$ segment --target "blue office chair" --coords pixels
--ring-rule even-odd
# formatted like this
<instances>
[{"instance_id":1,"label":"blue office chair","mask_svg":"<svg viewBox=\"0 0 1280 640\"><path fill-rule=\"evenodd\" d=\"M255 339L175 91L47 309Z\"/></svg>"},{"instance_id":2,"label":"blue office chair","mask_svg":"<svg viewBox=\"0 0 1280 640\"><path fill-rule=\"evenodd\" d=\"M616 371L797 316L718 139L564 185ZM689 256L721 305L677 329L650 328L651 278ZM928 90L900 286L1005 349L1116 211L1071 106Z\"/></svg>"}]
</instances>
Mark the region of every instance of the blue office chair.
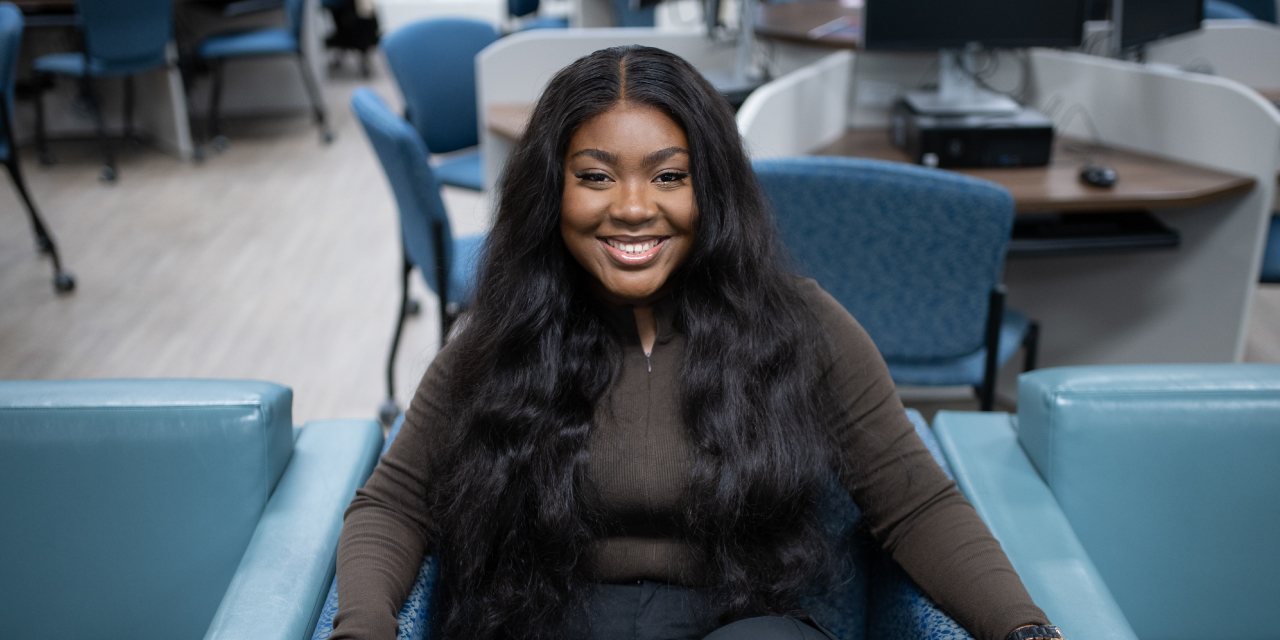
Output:
<instances>
[{"instance_id":1,"label":"blue office chair","mask_svg":"<svg viewBox=\"0 0 1280 640\"><path fill-rule=\"evenodd\" d=\"M993 183L949 172L901 163L842 157L801 157L755 162L756 173L775 210L778 230L802 272L812 277L861 323L884 356L895 382L914 385L971 385L977 389L983 411L992 410L997 369L1022 346L1026 347L1024 369L1034 369L1039 327L1020 313L1005 309L1001 273L1014 215L1013 196Z\"/></svg>"},{"instance_id":2,"label":"blue office chair","mask_svg":"<svg viewBox=\"0 0 1280 640\"><path fill-rule=\"evenodd\" d=\"M208 117L207 135L215 151L224 148L227 142L221 131L221 123L219 116L223 75L223 66L226 60L290 55L295 57L313 109L314 117L322 142L328 145L333 139L333 135L327 124L324 102L315 78L311 74L302 51L301 31L304 18L305 0L284 0L286 25L282 27L258 29L244 32L214 34L202 41L197 49L197 56L209 63L212 77L211 99Z\"/></svg>"},{"instance_id":3,"label":"blue office chair","mask_svg":"<svg viewBox=\"0 0 1280 640\"><path fill-rule=\"evenodd\" d=\"M1264 250L1260 282L1275 284L1280 283L1280 214L1273 213L1270 219L1269 230Z\"/></svg>"},{"instance_id":4,"label":"blue office chair","mask_svg":"<svg viewBox=\"0 0 1280 640\"><path fill-rule=\"evenodd\" d=\"M509 15L520 20L518 31L538 29L568 28L569 20L564 17L538 17L536 14L540 6L540 0L508 0L508 11Z\"/></svg>"},{"instance_id":5,"label":"blue office chair","mask_svg":"<svg viewBox=\"0 0 1280 640\"><path fill-rule=\"evenodd\" d=\"M298 640L314 629L332 575L343 512L374 467L384 437L374 420L319 420L295 428L291 415L292 390L272 383L228 380L114 380L0 382L0 607L5 639L64 638L128 638L132 640Z\"/></svg>"},{"instance_id":6,"label":"blue office chair","mask_svg":"<svg viewBox=\"0 0 1280 640\"><path fill-rule=\"evenodd\" d=\"M1018 415L940 411L932 424L960 487L1001 544L1034 600L1068 637L1107 640L1198 640L1204 638L1277 638L1280 634L1271 626L1280 596L1280 464L1280 364L1158 364L1060 367L1040 370L1018 377Z\"/></svg>"},{"instance_id":7,"label":"blue office chair","mask_svg":"<svg viewBox=\"0 0 1280 640\"><path fill-rule=\"evenodd\" d=\"M425 144L411 125L389 109L377 94L367 88L359 88L352 95L352 109L363 126L385 172L396 199L399 212L403 256L401 278L401 304L386 370L388 397L379 411L382 422L389 425L400 411L394 401L394 362L405 319L411 314L408 287L409 274L416 265L430 290L437 294L441 313L441 343L446 339L453 324L469 299L471 280L484 240L483 235L454 239Z\"/></svg>"},{"instance_id":8,"label":"blue office chair","mask_svg":"<svg viewBox=\"0 0 1280 640\"><path fill-rule=\"evenodd\" d=\"M419 133L430 153L451 153L478 146L479 142L475 76L475 56L500 36L488 23L462 18L440 18L420 21L407 25L384 37L381 46L405 101L407 119ZM439 183L478 191L483 190L482 161L478 149L458 154L433 168Z\"/></svg>"},{"instance_id":9,"label":"blue office chair","mask_svg":"<svg viewBox=\"0 0 1280 640\"><path fill-rule=\"evenodd\" d=\"M134 75L170 64L168 46L173 39L172 18L172 0L76 0L83 38L82 51L51 54L39 57L33 63L33 71L43 74L71 76L81 81L82 93L87 100L96 121L97 132L103 148L104 163L99 176L103 181L115 181L117 174L115 152L107 135L102 109L94 89L92 78L124 77L124 134L126 138L133 138ZM53 161L47 147L42 100L37 100L37 144L43 161Z\"/></svg>"},{"instance_id":10,"label":"blue office chair","mask_svg":"<svg viewBox=\"0 0 1280 640\"><path fill-rule=\"evenodd\" d=\"M37 248L42 253L50 255L54 268L54 287L57 292L71 292L75 287L74 275L62 268L58 250L30 196L20 171L18 150L14 141L12 121L14 105L14 90L17 64L24 22L22 12L13 3L3 2L0 6L0 91L4 92L0 103L0 162L4 162L12 181L27 209L29 219L35 235Z\"/></svg>"},{"instance_id":11,"label":"blue office chair","mask_svg":"<svg viewBox=\"0 0 1280 640\"><path fill-rule=\"evenodd\" d=\"M823 512L825 523L837 540L837 550L847 559L849 579L827 593L807 598L804 605L841 640L973 640L969 634L923 595L899 567L882 552L860 524L860 512L844 490L833 487ZM398 640L429 640L431 633L433 598L439 568L433 557L427 557L421 565L410 592L398 615ZM916 432L947 475L951 478L951 472L939 446L923 417L916 410L906 410ZM331 586L311 640L328 640L333 630L333 620L338 608L336 580ZM386 453L403 424L402 414L392 426L382 451Z\"/></svg>"},{"instance_id":12,"label":"blue office chair","mask_svg":"<svg viewBox=\"0 0 1280 640\"><path fill-rule=\"evenodd\" d=\"M617 27L654 27L656 22L656 1L642 8L637 0L621 0L610 0L610 5L612 9Z\"/></svg>"},{"instance_id":13,"label":"blue office chair","mask_svg":"<svg viewBox=\"0 0 1280 640\"><path fill-rule=\"evenodd\" d=\"M1272 0L1232 0L1228 2L1224 0L1205 0L1203 18L1208 19L1254 19L1273 23L1277 22L1277 6Z\"/></svg>"}]
</instances>

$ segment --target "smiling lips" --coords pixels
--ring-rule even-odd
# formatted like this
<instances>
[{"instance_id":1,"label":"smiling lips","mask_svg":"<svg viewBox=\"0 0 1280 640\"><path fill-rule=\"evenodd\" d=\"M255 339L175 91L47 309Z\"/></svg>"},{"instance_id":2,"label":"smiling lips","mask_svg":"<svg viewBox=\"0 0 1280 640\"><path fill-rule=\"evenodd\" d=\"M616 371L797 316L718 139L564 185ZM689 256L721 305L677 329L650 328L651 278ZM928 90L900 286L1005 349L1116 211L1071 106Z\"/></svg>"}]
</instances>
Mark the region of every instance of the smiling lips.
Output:
<instances>
[{"instance_id":1,"label":"smiling lips","mask_svg":"<svg viewBox=\"0 0 1280 640\"><path fill-rule=\"evenodd\" d=\"M648 236L650 237L604 237L598 238L609 254L619 263L626 266L643 266L653 261L665 245L668 237Z\"/></svg>"}]
</instances>

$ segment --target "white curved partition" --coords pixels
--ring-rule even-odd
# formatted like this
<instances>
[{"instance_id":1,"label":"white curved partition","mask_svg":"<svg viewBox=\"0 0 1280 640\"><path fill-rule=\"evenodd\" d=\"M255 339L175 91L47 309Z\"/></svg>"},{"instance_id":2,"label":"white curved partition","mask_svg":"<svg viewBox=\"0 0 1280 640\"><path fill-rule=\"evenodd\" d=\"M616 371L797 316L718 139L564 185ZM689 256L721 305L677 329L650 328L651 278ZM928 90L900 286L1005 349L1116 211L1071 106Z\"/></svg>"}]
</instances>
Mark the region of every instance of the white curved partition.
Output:
<instances>
[{"instance_id":1,"label":"white curved partition","mask_svg":"<svg viewBox=\"0 0 1280 640\"><path fill-rule=\"evenodd\" d=\"M1256 178L1251 192L1205 205L1155 211L1158 218L1181 233L1182 245L1173 251L1073 257L1009 260L1005 271L1010 305L1042 321L1041 366L1082 364L1241 361L1247 328L1280 160L1280 112L1249 87L1224 78L1053 50L1032 50L1034 106L1057 114L1078 105L1095 123L1100 143ZM1073 118L1064 134L1089 139L1090 135L1082 118Z\"/></svg>"},{"instance_id":2,"label":"white curved partition","mask_svg":"<svg viewBox=\"0 0 1280 640\"><path fill-rule=\"evenodd\" d=\"M1235 80L1253 88L1266 89L1280 89L1280 26L1266 22L1251 20L1205 20L1201 30L1147 45L1146 60L1191 69L1211 70L1214 74Z\"/></svg>"},{"instance_id":3,"label":"white curved partition","mask_svg":"<svg viewBox=\"0 0 1280 640\"><path fill-rule=\"evenodd\" d=\"M847 127L849 108L849 90L852 76L854 57L851 51L841 50L767 83L752 93L738 111L737 118L738 127L753 158L790 156L806 154L840 137Z\"/></svg>"}]
</instances>

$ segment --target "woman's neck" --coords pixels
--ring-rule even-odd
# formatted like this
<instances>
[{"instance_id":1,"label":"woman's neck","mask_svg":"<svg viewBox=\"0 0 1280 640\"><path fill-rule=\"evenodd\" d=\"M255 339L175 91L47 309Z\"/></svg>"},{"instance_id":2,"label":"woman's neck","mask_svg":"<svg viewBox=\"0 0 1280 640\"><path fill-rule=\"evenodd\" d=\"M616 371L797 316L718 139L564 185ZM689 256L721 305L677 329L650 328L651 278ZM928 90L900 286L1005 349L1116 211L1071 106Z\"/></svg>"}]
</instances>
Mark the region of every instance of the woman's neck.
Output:
<instances>
[{"instance_id":1,"label":"woman's neck","mask_svg":"<svg viewBox=\"0 0 1280 640\"><path fill-rule=\"evenodd\" d=\"M638 305L634 307L634 312L636 325L642 347L646 356L651 354L656 339L657 331L657 325L652 306L640 306Z\"/></svg>"}]
</instances>

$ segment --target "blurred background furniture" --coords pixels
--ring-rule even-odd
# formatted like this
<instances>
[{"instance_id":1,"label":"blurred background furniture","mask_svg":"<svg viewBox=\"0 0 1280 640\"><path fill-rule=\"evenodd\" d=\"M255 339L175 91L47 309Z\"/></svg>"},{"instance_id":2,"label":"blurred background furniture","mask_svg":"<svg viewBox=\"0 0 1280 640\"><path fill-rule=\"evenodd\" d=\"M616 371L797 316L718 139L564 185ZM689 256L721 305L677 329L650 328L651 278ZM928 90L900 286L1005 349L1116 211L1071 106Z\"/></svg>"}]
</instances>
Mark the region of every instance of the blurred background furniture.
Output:
<instances>
[{"instance_id":1,"label":"blurred background furniture","mask_svg":"<svg viewBox=\"0 0 1280 640\"><path fill-rule=\"evenodd\" d=\"M897 564L886 556L861 522L860 511L841 487L833 486L824 499L824 523L837 541L836 552L847 558L846 580L833 590L819 596L810 596L805 603L818 619L841 640L973 640L969 634L922 594ZM426 640L431 637L437 562L428 556L422 564L407 599L398 615L399 640ZM332 632L338 601L335 580L310 640L327 640ZM926 422L916 410L907 410L907 415L926 446L950 478L951 472ZM391 428L383 453L391 445L403 423L402 414Z\"/></svg>"},{"instance_id":2,"label":"blurred background furniture","mask_svg":"<svg viewBox=\"0 0 1280 640\"><path fill-rule=\"evenodd\" d=\"M1260 281L1264 283L1276 284L1280 282L1280 215L1272 214L1269 224L1266 246L1264 250Z\"/></svg>"},{"instance_id":3,"label":"blurred background furniture","mask_svg":"<svg viewBox=\"0 0 1280 640\"><path fill-rule=\"evenodd\" d=\"M497 40L500 34L490 25L482 21L460 18L440 18L419 21L402 27L383 39L381 46L407 107L405 117L417 131L431 154L451 154L432 169L441 184L479 191L483 189L482 160L478 149L479 139L476 93L476 55Z\"/></svg>"},{"instance_id":4,"label":"blurred background furniture","mask_svg":"<svg viewBox=\"0 0 1280 640\"><path fill-rule=\"evenodd\" d=\"M337 52L338 58L331 60L331 66L341 66L342 54L348 51L353 51L359 54L359 65L362 76L366 78L371 77L371 68L369 60L369 51L376 47L381 37L377 15L372 0L323 0L322 5L329 13L333 22L333 31L325 40L326 48Z\"/></svg>"},{"instance_id":5,"label":"blurred background furniture","mask_svg":"<svg viewBox=\"0 0 1280 640\"><path fill-rule=\"evenodd\" d=\"M1007 190L993 183L936 169L868 159L811 156L755 161L755 171L774 209L777 228L801 273L813 278L854 316L876 343L897 384L938 386L969 385L977 390L982 411L993 409L997 369L1021 347L1025 348L1024 371L1034 368L1039 328L1019 312L1005 308L1001 275L1014 217L1014 200Z\"/></svg>"},{"instance_id":6,"label":"blurred background furniture","mask_svg":"<svg viewBox=\"0 0 1280 640\"><path fill-rule=\"evenodd\" d=\"M1280 601L1280 547L1275 543L1280 520L1280 469L1275 460L1280 448L1280 365L1244 364L1082 366L1046 369L1019 376L1018 416L943 411L934 418L934 429L961 488L1000 542L1034 599L1069 637L1186 640L1194 638L1275 638L1271 623L1275 603Z\"/></svg>"},{"instance_id":7,"label":"blurred background furniture","mask_svg":"<svg viewBox=\"0 0 1280 640\"><path fill-rule=\"evenodd\" d=\"M134 75L169 65L177 60L173 47L172 0L77 0L80 27L82 31L82 51L43 55L34 61L33 69L36 73L75 77L81 82L81 94L86 101L96 121L97 133L103 148L104 164L100 171L100 180L111 182L117 178L116 156L106 130L102 105L92 81L97 78L122 77L124 84L124 139L133 139ZM37 98L37 143L42 159L51 159L47 147L42 99Z\"/></svg>"},{"instance_id":8,"label":"blurred background furniture","mask_svg":"<svg viewBox=\"0 0 1280 640\"><path fill-rule=\"evenodd\" d=\"M36 241L37 249L43 254L48 254L53 261L55 290L61 293L73 291L75 284L74 275L63 269L57 247L33 202L20 171L18 151L13 130L13 116L16 69L23 27L23 16L19 9L11 3L0 3L0 92L4 93L0 101L0 161L5 164L14 186L26 207Z\"/></svg>"},{"instance_id":9,"label":"blurred background furniture","mask_svg":"<svg viewBox=\"0 0 1280 640\"><path fill-rule=\"evenodd\" d=\"M566 17L554 17L550 16L542 17L538 15L541 0L508 0L507 4L509 19L514 19L516 27L514 31L523 31L533 29L568 28L570 20Z\"/></svg>"},{"instance_id":10,"label":"blurred background furniture","mask_svg":"<svg viewBox=\"0 0 1280 640\"><path fill-rule=\"evenodd\" d=\"M279 27L271 27L239 32L213 34L198 45L196 56L209 65L212 77L212 84L206 136L215 151L225 148L227 140L222 134L219 116L224 65L226 60L283 56L293 56L296 60L311 103L314 118L322 143L332 143L333 135L328 125L323 97L320 92L320 80L314 76L304 54L302 35L304 13L308 0L284 0L286 25Z\"/></svg>"},{"instance_id":11,"label":"blurred background furniture","mask_svg":"<svg viewBox=\"0 0 1280 640\"><path fill-rule=\"evenodd\" d=\"M394 363L405 319L414 312L408 291L409 274L417 267L428 287L438 296L440 316L440 344L444 344L454 322L469 300L472 282L484 239L483 235L454 238L425 143L410 124L390 110L372 90L360 87L352 96L352 109L362 125L381 163L396 199L399 215L403 256L401 276L401 305L387 363L387 399L380 408L379 419L388 426L400 412L394 400Z\"/></svg>"},{"instance_id":12,"label":"blurred background furniture","mask_svg":"<svg viewBox=\"0 0 1280 640\"><path fill-rule=\"evenodd\" d=\"M291 419L292 390L272 383L230 380L113 380L0 382L0 511L6 515L0 536L0 612L7 638L125 638L171 640L175 638L296 640L313 628L333 574L343 511L373 469L383 433L374 420L325 420L295 428Z\"/></svg>"}]
</instances>

